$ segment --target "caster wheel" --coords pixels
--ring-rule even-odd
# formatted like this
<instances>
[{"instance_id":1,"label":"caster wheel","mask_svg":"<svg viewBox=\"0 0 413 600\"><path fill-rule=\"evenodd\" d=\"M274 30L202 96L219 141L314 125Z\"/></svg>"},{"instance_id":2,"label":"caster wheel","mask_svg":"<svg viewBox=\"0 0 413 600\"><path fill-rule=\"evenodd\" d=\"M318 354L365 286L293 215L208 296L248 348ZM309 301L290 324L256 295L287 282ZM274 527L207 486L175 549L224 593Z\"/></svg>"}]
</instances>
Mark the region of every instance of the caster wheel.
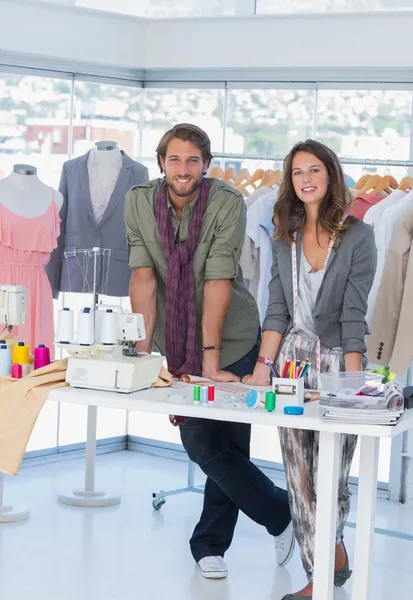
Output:
<instances>
[{"instance_id":1,"label":"caster wheel","mask_svg":"<svg viewBox=\"0 0 413 600\"><path fill-rule=\"evenodd\" d=\"M155 498L152 503L154 510L159 511L164 504L165 504L166 500L165 498Z\"/></svg>"}]
</instances>

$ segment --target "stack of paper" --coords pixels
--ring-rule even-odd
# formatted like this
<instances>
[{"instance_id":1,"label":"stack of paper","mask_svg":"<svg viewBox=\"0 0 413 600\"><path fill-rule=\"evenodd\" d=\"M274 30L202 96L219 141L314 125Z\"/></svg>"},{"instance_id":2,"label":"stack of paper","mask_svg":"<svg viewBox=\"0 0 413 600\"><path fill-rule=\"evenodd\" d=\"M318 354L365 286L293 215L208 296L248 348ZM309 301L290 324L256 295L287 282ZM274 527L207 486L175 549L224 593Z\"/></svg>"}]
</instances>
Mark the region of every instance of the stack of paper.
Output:
<instances>
[{"instance_id":1,"label":"stack of paper","mask_svg":"<svg viewBox=\"0 0 413 600\"><path fill-rule=\"evenodd\" d=\"M374 397L369 396L351 395L340 396L333 394L323 394L322 392L320 402L320 417L327 420L380 425L392 425L397 423L403 412L403 405L392 409L389 405L388 398L383 395Z\"/></svg>"}]
</instances>

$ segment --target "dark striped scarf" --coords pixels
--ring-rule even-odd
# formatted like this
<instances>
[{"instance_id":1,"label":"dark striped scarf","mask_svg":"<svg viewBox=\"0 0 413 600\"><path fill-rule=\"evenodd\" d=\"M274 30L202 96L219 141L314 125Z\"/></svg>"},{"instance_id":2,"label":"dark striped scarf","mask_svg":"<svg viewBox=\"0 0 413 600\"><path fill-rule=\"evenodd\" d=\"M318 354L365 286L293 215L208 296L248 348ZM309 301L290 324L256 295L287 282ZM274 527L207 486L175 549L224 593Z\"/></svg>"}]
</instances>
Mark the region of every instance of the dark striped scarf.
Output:
<instances>
[{"instance_id":1,"label":"dark striped scarf","mask_svg":"<svg viewBox=\"0 0 413 600\"><path fill-rule=\"evenodd\" d=\"M209 195L210 186L206 179L202 179L199 197L192 212L187 239L180 243L176 242L172 226L172 222L168 206L168 186L165 181L158 194L156 205L156 219L164 251L168 261L168 267L166 285L165 312L165 352L168 364L168 369L175 377L184 374L201 375L201 367L199 343L197 339L197 328L195 292L195 282L193 264L193 258L198 242Z\"/></svg>"}]
</instances>

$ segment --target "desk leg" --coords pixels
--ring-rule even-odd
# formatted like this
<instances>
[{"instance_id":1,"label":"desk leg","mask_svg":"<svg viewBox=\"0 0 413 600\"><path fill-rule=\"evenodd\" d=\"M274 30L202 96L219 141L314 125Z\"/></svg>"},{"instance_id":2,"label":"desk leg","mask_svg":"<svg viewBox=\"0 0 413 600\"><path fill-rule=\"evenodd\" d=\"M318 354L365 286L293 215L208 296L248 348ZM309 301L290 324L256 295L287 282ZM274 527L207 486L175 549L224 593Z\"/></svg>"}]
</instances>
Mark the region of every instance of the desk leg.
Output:
<instances>
[{"instance_id":1,"label":"desk leg","mask_svg":"<svg viewBox=\"0 0 413 600\"><path fill-rule=\"evenodd\" d=\"M4 488L4 474L0 472L0 523L5 523L22 521L28 518L29 514L29 510L25 507L19 504L15 506L3 504Z\"/></svg>"},{"instance_id":2,"label":"desk leg","mask_svg":"<svg viewBox=\"0 0 413 600\"><path fill-rule=\"evenodd\" d=\"M341 434L321 430L320 435L319 458L317 480L317 500L314 568L314 579L313 598L320 600L333 600L333 577L335 557L336 529L337 529L338 479L341 451Z\"/></svg>"},{"instance_id":3,"label":"desk leg","mask_svg":"<svg viewBox=\"0 0 413 600\"><path fill-rule=\"evenodd\" d=\"M379 438L374 437L362 436L360 440L360 462L358 496L358 503L354 565L354 576L352 600L370 600L370 572L372 559L376 504L379 452Z\"/></svg>"},{"instance_id":4,"label":"desk leg","mask_svg":"<svg viewBox=\"0 0 413 600\"><path fill-rule=\"evenodd\" d=\"M85 483L84 490L76 490L67 494L58 494L58 500L65 504L84 507L105 507L119 504L121 499L119 495L109 495L105 492L101 491L95 491L95 468L96 446L97 416L97 406L88 406L87 421L86 455L85 464Z\"/></svg>"}]
</instances>

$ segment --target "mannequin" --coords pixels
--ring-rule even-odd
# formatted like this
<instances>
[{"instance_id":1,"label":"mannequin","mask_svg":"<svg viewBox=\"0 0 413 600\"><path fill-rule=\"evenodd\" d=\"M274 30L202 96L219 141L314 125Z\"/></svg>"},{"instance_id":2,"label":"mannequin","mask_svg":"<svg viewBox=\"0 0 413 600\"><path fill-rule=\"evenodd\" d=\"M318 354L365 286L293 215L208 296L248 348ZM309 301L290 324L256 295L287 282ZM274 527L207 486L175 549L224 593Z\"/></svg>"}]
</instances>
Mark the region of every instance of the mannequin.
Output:
<instances>
[{"instance_id":1,"label":"mannequin","mask_svg":"<svg viewBox=\"0 0 413 600\"><path fill-rule=\"evenodd\" d=\"M80 293L93 290L93 268L81 270L78 261L67 255L76 250L97 247L110 250L110 261L99 256L96 267L96 293L117 297L128 297L131 272L127 262L127 250L126 231L124 219L124 202L127 192L134 186L146 183L149 179L148 168L131 158L112 141L100 141L87 153L64 163L59 188L63 195L63 206L60 212L61 222L61 232L58 242L58 248L54 250L46 270L52 289L54 298L58 297L59 291Z\"/></svg>"},{"instance_id":2,"label":"mannequin","mask_svg":"<svg viewBox=\"0 0 413 600\"><path fill-rule=\"evenodd\" d=\"M37 175L37 169L33 166L21 164L16 164L13 168L13 172L8 176L0 181L0 203L2 204L12 212L20 216L31 218L37 217L45 213L49 207L54 195L54 198L59 212L63 204L63 197L61 193L52 189L41 182Z\"/></svg>"},{"instance_id":3,"label":"mannequin","mask_svg":"<svg viewBox=\"0 0 413 600\"><path fill-rule=\"evenodd\" d=\"M63 203L63 198L61 194L42 183L38 177L36 168L29 165L17 164L9 176L0 181L0 283L24 285L27 291L27 312L25 324L14 328L12 332L23 339L32 348L42 343L48 346L53 357L53 300L51 290L44 267L48 263L53 249L57 247L57 241L60 231L59 211Z\"/></svg>"},{"instance_id":4,"label":"mannequin","mask_svg":"<svg viewBox=\"0 0 413 600\"><path fill-rule=\"evenodd\" d=\"M109 203L111 197L122 166L122 155L115 142L109 141L104 141L100 142L96 142L95 147L90 151L88 159L89 189L95 218L97 223L101 221L104 213Z\"/></svg>"}]
</instances>

